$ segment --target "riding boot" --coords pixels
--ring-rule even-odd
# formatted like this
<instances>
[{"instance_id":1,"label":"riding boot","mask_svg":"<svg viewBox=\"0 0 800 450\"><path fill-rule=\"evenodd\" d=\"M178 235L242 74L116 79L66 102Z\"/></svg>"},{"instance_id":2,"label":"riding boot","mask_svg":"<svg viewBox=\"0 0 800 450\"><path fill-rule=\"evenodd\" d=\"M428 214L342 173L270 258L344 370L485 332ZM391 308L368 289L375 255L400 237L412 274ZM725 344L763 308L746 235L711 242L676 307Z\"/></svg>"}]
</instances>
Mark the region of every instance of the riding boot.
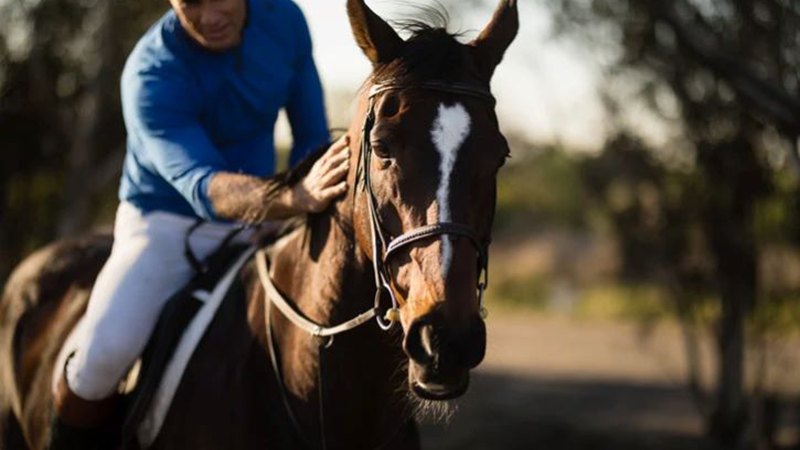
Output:
<instances>
[{"instance_id":1,"label":"riding boot","mask_svg":"<svg viewBox=\"0 0 800 450\"><path fill-rule=\"evenodd\" d=\"M69 388L66 377L62 376L56 388L53 405L54 410L48 447L49 450L75 449L98 450L111 448L110 436L107 430L108 423L115 409L116 395L105 399L94 401L81 398Z\"/></svg>"}]
</instances>

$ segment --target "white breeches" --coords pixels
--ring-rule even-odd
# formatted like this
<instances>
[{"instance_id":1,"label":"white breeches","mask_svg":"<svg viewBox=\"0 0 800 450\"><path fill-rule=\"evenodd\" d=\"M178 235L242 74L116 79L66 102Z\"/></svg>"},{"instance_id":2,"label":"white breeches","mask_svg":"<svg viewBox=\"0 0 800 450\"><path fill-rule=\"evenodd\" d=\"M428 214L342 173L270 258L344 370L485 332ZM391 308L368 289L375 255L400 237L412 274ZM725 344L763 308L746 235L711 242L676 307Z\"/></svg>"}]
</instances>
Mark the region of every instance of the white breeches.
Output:
<instances>
[{"instance_id":1,"label":"white breeches","mask_svg":"<svg viewBox=\"0 0 800 450\"><path fill-rule=\"evenodd\" d=\"M114 228L114 241L110 257L99 274L90 297L87 311L74 345L76 352L67 365L67 383L78 396L88 400L98 400L109 396L116 390L120 381L144 349L166 300L193 277L194 270L184 255L184 239L188 229L196 222L193 218L162 212L143 213L130 204L122 202L118 208ZM191 249L198 259L203 260L214 251L235 225L229 224L205 223L193 231L190 238ZM238 235L237 240L247 239L247 230Z\"/></svg>"}]
</instances>

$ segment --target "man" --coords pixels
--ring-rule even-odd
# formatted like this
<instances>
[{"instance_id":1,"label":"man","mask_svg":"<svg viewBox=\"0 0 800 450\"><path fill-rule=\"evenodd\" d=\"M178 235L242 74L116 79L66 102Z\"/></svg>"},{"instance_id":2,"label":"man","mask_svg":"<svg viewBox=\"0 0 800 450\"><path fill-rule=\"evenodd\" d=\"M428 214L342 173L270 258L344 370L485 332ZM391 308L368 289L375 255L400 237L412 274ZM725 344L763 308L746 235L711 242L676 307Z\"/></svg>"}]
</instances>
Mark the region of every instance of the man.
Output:
<instances>
[{"instance_id":1,"label":"man","mask_svg":"<svg viewBox=\"0 0 800 450\"><path fill-rule=\"evenodd\" d=\"M123 111L128 136L112 252L94 287L79 338L54 395L55 413L50 448L93 448L96 429L104 424L113 408L113 401L119 380L142 351L166 299L194 276L193 268L183 255L183 238L199 217L208 221L190 234L192 251L200 258L209 256L234 226L233 221L259 222L324 210L334 198L344 193L349 151L345 139L333 144L302 181L276 196L269 195L263 178L274 174L273 128L280 108L285 108L293 129L294 145L290 160L293 164L328 140L320 83L311 54L311 40L301 10L289 0L169 0L172 8L142 37L128 59L121 79Z\"/></svg>"}]
</instances>

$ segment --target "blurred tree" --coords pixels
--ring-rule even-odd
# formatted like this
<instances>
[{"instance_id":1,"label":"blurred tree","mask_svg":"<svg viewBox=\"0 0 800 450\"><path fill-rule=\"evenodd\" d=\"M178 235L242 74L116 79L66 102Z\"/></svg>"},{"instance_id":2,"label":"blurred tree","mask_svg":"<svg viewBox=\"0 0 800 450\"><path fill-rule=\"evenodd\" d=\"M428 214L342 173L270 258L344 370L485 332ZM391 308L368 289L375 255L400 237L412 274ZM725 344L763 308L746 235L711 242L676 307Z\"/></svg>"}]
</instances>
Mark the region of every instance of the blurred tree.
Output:
<instances>
[{"instance_id":1,"label":"blurred tree","mask_svg":"<svg viewBox=\"0 0 800 450\"><path fill-rule=\"evenodd\" d=\"M608 69L602 89L609 119L609 137L603 154L583 165L584 178L615 226L621 242L625 277L661 278L673 292L682 315L690 306L691 293L714 287L722 304L717 335L719 359L716 389L709 415L708 432L728 448L752 447L754 441L744 385L745 322L756 303L758 260L757 210L760 203L775 201L774 186L775 174L788 169L794 173L793 186L787 191L798 192L800 119L800 3L795 0L549 0L557 32L579 40L588 59L600 62ZM641 137L642 111L654 113L665 130L676 130L673 141L661 148L650 148ZM636 153L651 152L670 167L689 159L689 176L668 175L658 162ZM698 248L708 248L713 265L697 264ZM458 4L486 8L495 2L491 0L472 0ZM785 209L796 208L798 198L781 203ZM796 213L787 213L785 223L796 223ZM714 277L711 287L705 272ZM697 377L690 377L697 392ZM698 246L698 231L704 244Z\"/></svg>"},{"instance_id":2,"label":"blurred tree","mask_svg":"<svg viewBox=\"0 0 800 450\"><path fill-rule=\"evenodd\" d=\"M124 133L119 106L118 82L124 60L135 41L145 28L166 5L130 0L43 0L0 3L0 249L0 281L25 253L57 236L63 236L84 228L92 221L100 199L113 198L124 149Z\"/></svg>"},{"instance_id":3,"label":"blurred tree","mask_svg":"<svg viewBox=\"0 0 800 450\"><path fill-rule=\"evenodd\" d=\"M617 56L610 64L607 98L612 115L619 112L623 95L615 86L625 85L627 92L633 90L649 109L681 130L680 136L690 144L698 174L698 218L714 260L715 285L721 301L721 315L718 326L719 369L715 397L708 424L710 434L732 449L753 445L744 380L745 320L757 300L757 237L755 231L755 210L759 201L772 192L772 176L767 169L798 168L796 144L800 128L800 101L797 97L800 14L800 4L787 0L721 0L716 2L637 0L551 0L561 30L584 39L594 48L599 45ZM619 139L611 139L609 146L619 145ZM624 239L638 240L634 234ZM777 156L776 147L785 151ZM685 220L673 225L686 225Z\"/></svg>"},{"instance_id":4,"label":"blurred tree","mask_svg":"<svg viewBox=\"0 0 800 450\"><path fill-rule=\"evenodd\" d=\"M573 158L559 147L542 147L527 142L522 138L510 133L507 137L509 145L513 150L512 156L498 178L498 200L494 229L494 233L534 232L534 228L559 227L579 229L588 227L587 205L578 166Z\"/></svg>"},{"instance_id":5,"label":"blurred tree","mask_svg":"<svg viewBox=\"0 0 800 450\"><path fill-rule=\"evenodd\" d=\"M585 159L580 167L587 193L591 193L593 207L602 211L602 215L610 220L620 248L622 266L620 275L624 282L635 284L653 282L663 285L682 326L687 359L687 384L698 406L703 411L707 410L707 395L703 392L700 356L700 342L695 326L703 306L703 302L712 292L711 275L713 271L709 249L704 239L698 239L698 231L702 226L702 177L697 173L670 169L653 158L654 151L643 140L622 132L609 140L601 154Z\"/></svg>"}]
</instances>

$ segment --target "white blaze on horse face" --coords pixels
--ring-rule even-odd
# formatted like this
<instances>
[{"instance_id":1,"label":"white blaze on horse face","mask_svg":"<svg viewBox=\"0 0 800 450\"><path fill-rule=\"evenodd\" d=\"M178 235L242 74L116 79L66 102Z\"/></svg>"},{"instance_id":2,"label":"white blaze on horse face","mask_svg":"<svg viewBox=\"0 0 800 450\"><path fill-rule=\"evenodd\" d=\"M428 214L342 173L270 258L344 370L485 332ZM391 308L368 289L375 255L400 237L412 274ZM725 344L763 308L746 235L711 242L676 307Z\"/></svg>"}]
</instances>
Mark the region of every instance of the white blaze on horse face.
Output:
<instances>
[{"instance_id":1,"label":"white blaze on horse face","mask_svg":"<svg viewBox=\"0 0 800 450\"><path fill-rule=\"evenodd\" d=\"M470 132L471 119L464 106L459 103L449 107L440 103L431 131L432 141L440 155L440 181L437 191L437 201L439 212L439 222L452 222L449 200L451 175L460 149ZM443 235L442 240L442 273L446 279L452 260L452 242L449 236Z\"/></svg>"}]
</instances>

